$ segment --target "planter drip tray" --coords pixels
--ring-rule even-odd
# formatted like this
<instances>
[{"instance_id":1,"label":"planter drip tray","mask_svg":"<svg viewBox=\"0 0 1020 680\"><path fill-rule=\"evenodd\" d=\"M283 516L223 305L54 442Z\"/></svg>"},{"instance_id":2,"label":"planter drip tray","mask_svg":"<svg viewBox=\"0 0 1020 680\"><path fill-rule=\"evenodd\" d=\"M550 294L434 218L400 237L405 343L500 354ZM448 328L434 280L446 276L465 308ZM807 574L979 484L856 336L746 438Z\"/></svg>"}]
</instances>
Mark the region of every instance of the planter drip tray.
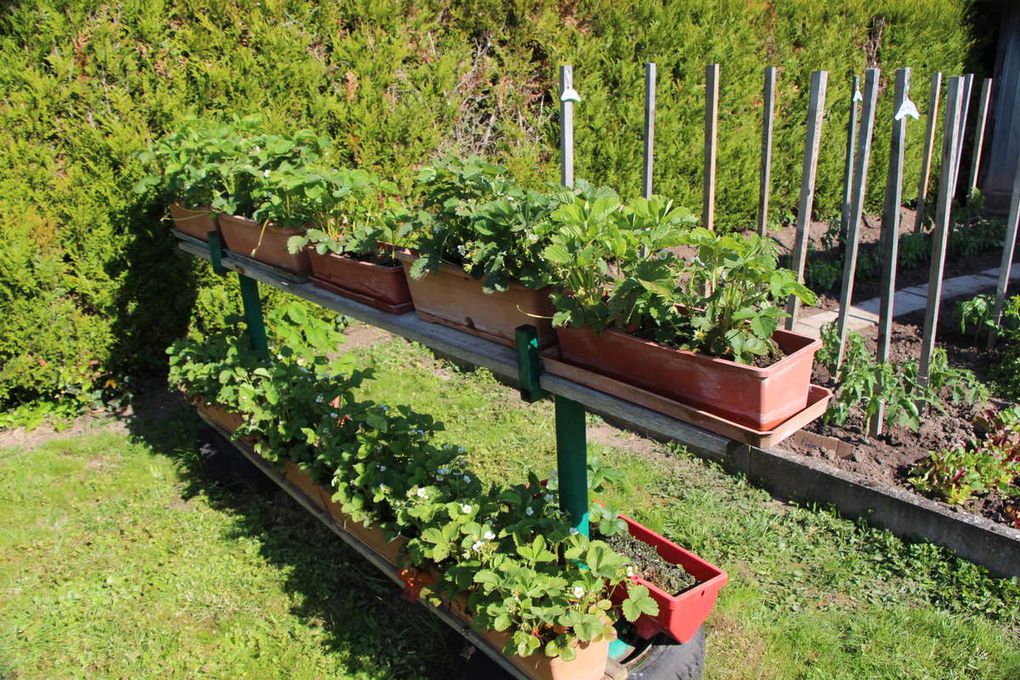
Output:
<instances>
[{"instance_id":1,"label":"planter drip tray","mask_svg":"<svg viewBox=\"0 0 1020 680\"><path fill-rule=\"evenodd\" d=\"M701 409L687 405L609 377L573 365L563 360L557 346L541 353L544 369L549 373L660 413L734 440L760 448L770 448L791 436L825 412L832 394L831 390L811 384L806 407L770 430L757 430Z\"/></svg>"}]
</instances>

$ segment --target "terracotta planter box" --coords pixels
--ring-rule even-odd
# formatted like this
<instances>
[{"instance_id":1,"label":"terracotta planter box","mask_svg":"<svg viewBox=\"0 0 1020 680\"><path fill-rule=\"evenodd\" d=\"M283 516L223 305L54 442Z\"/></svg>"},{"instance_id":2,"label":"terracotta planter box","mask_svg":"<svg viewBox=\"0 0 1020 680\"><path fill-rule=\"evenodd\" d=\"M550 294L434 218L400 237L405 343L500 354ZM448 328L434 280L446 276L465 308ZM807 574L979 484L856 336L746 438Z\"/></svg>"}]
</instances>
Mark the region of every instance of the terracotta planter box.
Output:
<instances>
[{"instance_id":1,"label":"terracotta planter box","mask_svg":"<svg viewBox=\"0 0 1020 680\"><path fill-rule=\"evenodd\" d=\"M287 244L289 237L303 233L298 229L278 227L273 225L264 226L250 219L236 216L220 215L218 220L224 243L228 250L245 257L298 274L304 274L311 271L307 253L302 250L294 254L288 253Z\"/></svg>"},{"instance_id":2,"label":"terracotta planter box","mask_svg":"<svg viewBox=\"0 0 1020 680\"><path fill-rule=\"evenodd\" d=\"M598 642L580 645L576 651L576 657L570 662L548 657L541 651L526 658L515 655L507 657L513 665L534 680L603 680L608 662L609 647L611 640L607 638ZM479 631L479 634L497 649L502 651L510 637L507 633L492 631Z\"/></svg>"},{"instance_id":3,"label":"terracotta planter box","mask_svg":"<svg viewBox=\"0 0 1020 680\"><path fill-rule=\"evenodd\" d=\"M515 283L506 292L489 294L483 293L481 281L471 278L458 267L442 264L439 270L416 280L410 276L410 268L417 256L406 251L398 253L398 258L402 261L416 312L423 320L453 327L508 346L515 346L515 330L519 325L530 324L537 328L539 347L545 347L555 343L555 334L551 325L551 318L554 313L548 289L532 290Z\"/></svg>"},{"instance_id":4,"label":"terracotta planter box","mask_svg":"<svg viewBox=\"0 0 1020 680\"><path fill-rule=\"evenodd\" d=\"M556 332L563 360L682 403L696 407L758 430L770 430L805 408L808 403L813 358L822 341L783 330L777 330L773 337L786 357L766 368L760 368L685 350L677 350L612 329L597 335L589 328L558 328Z\"/></svg>"},{"instance_id":5,"label":"terracotta planter box","mask_svg":"<svg viewBox=\"0 0 1020 680\"><path fill-rule=\"evenodd\" d=\"M340 505L332 500L330 492L320 488L325 503L326 509L337 524L345 531L354 536L391 564L397 565L399 558L407 544L407 539L401 536L391 540L387 539L385 533L381 528L373 526L367 527L354 519L342 510Z\"/></svg>"},{"instance_id":6,"label":"terracotta planter box","mask_svg":"<svg viewBox=\"0 0 1020 680\"><path fill-rule=\"evenodd\" d=\"M303 470L297 465L288 459L285 463L285 479L300 490L318 507L323 510L327 510L327 499L325 490L317 483Z\"/></svg>"},{"instance_id":7,"label":"terracotta planter box","mask_svg":"<svg viewBox=\"0 0 1020 680\"><path fill-rule=\"evenodd\" d=\"M681 644L689 642L704 622L713 608L720 590L728 581L727 573L626 516L620 515L632 537L655 548L661 558L667 562L681 567L699 581L696 585L678 594L667 593L637 574L631 580L647 587L651 596L658 604L659 612L656 616L642 615L636 623L637 634L644 639L650 639L660 633L665 633ZM620 605L626 598L626 589L617 587L610 596L615 605Z\"/></svg>"},{"instance_id":8,"label":"terracotta planter box","mask_svg":"<svg viewBox=\"0 0 1020 680\"><path fill-rule=\"evenodd\" d=\"M407 281L401 265L387 266L331 253L320 255L312 247L307 250L313 276L312 280L314 284L337 294L391 313L403 313L411 310L413 305Z\"/></svg>"},{"instance_id":9,"label":"terracotta planter box","mask_svg":"<svg viewBox=\"0 0 1020 680\"><path fill-rule=\"evenodd\" d=\"M183 233L203 241L208 241L208 233L219 231L216 215L209 206L204 206L193 208L187 208L175 202L168 207L174 223L174 228Z\"/></svg>"},{"instance_id":10,"label":"terracotta planter box","mask_svg":"<svg viewBox=\"0 0 1020 680\"><path fill-rule=\"evenodd\" d=\"M200 399L195 402L196 409L203 413L209 420L223 429L232 433L238 429L243 423L243 417L239 414L229 412L217 406Z\"/></svg>"}]
</instances>

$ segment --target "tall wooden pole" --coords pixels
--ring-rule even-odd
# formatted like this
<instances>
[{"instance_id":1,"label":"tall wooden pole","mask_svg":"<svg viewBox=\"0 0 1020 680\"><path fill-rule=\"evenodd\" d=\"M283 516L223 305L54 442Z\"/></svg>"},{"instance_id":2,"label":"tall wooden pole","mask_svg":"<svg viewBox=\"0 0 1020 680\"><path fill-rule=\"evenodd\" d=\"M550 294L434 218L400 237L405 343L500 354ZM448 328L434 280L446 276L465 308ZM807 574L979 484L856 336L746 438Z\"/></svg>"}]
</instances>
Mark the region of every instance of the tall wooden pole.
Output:
<instances>
[{"instance_id":1,"label":"tall wooden pole","mask_svg":"<svg viewBox=\"0 0 1020 680\"><path fill-rule=\"evenodd\" d=\"M815 71L811 78L809 106L807 121L807 130L802 171L802 180L797 221L797 235L793 258L793 269L797 272L798 281L803 282L808 246L820 141L824 112L828 73L824 71ZM786 326L787 330L793 330L795 324L800 302L796 296L792 295L788 298Z\"/></svg>"},{"instance_id":2,"label":"tall wooden pole","mask_svg":"<svg viewBox=\"0 0 1020 680\"><path fill-rule=\"evenodd\" d=\"M843 239L847 233L851 209L851 197L854 178L854 165L858 120L858 100L863 98L860 92L860 76L854 76L850 105L849 120L847 131L847 149L844 168L843 198L841 204L840 235Z\"/></svg>"},{"instance_id":3,"label":"tall wooden pole","mask_svg":"<svg viewBox=\"0 0 1020 680\"><path fill-rule=\"evenodd\" d=\"M923 228L926 205L931 172L931 162L934 150L934 144L937 126L938 112L942 79L942 72L935 72L932 76L928 101L927 123L924 146L922 157L921 173L917 198L914 231L921 232Z\"/></svg>"},{"instance_id":4,"label":"tall wooden pole","mask_svg":"<svg viewBox=\"0 0 1020 680\"><path fill-rule=\"evenodd\" d=\"M571 189L574 185L574 104L577 99L572 82L572 65L562 65L560 69L561 99L561 184Z\"/></svg>"},{"instance_id":5,"label":"tall wooden pole","mask_svg":"<svg viewBox=\"0 0 1020 680\"><path fill-rule=\"evenodd\" d=\"M764 74L763 124L758 215L757 232L764 237L767 232L773 133L774 125L774 106L777 71L776 67L766 67Z\"/></svg>"},{"instance_id":6,"label":"tall wooden pole","mask_svg":"<svg viewBox=\"0 0 1020 680\"><path fill-rule=\"evenodd\" d=\"M894 95L895 99L889 163L881 232L880 248L883 255L881 280L880 315L876 359L880 363L887 363L889 359L891 332L894 309L895 285L902 198L907 116L903 111L904 105L908 100L910 81L910 68L902 68L896 71ZM886 405L881 402L870 423L871 436L881 435Z\"/></svg>"},{"instance_id":7,"label":"tall wooden pole","mask_svg":"<svg viewBox=\"0 0 1020 680\"><path fill-rule=\"evenodd\" d=\"M954 194L953 185L957 176L957 153L962 133L962 105L965 92L963 80L957 76L949 79L945 117L940 187L935 222L932 233L933 246L923 335L918 378L921 385L927 385L932 355L934 351L941 298L946 246L950 226L952 203Z\"/></svg>"},{"instance_id":8,"label":"tall wooden pole","mask_svg":"<svg viewBox=\"0 0 1020 680\"><path fill-rule=\"evenodd\" d=\"M863 215L866 192L866 181L870 156L880 73L878 68L867 69L865 80L865 88L861 127L855 161L853 196L845 246L844 268L840 304L837 323L839 342L837 353L837 367L842 365L846 337L848 332L848 319L850 311L859 244L860 232L859 228Z\"/></svg>"},{"instance_id":9,"label":"tall wooden pole","mask_svg":"<svg viewBox=\"0 0 1020 680\"><path fill-rule=\"evenodd\" d=\"M710 230L714 230L717 141L717 132L719 93L719 64L710 64L706 68L705 127L704 180L704 190L702 220L703 226Z\"/></svg>"},{"instance_id":10,"label":"tall wooden pole","mask_svg":"<svg viewBox=\"0 0 1020 680\"><path fill-rule=\"evenodd\" d=\"M985 78L982 83L975 132L972 157L966 195L969 200L977 188L987 120L992 84L992 78Z\"/></svg>"},{"instance_id":11,"label":"tall wooden pole","mask_svg":"<svg viewBox=\"0 0 1020 680\"><path fill-rule=\"evenodd\" d=\"M643 188L642 195L646 198L650 198L653 190L654 127L655 122L656 72L656 64L649 61L646 65L646 88L645 109L644 142Z\"/></svg>"}]
</instances>

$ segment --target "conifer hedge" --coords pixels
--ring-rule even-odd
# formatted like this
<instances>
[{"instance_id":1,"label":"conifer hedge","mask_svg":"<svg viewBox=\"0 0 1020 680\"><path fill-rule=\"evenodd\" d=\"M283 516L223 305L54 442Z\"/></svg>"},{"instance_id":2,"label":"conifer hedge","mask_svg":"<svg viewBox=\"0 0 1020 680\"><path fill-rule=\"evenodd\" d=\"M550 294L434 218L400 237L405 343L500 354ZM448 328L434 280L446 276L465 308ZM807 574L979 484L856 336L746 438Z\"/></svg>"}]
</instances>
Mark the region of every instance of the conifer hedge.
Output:
<instances>
[{"instance_id":1,"label":"conifer hedge","mask_svg":"<svg viewBox=\"0 0 1020 680\"><path fill-rule=\"evenodd\" d=\"M130 190L142 171L134 154L185 116L261 113L270 132L307 126L333 136L346 162L370 168L412 192L413 169L439 153L481 153L507 166L526 183L558 179L557 64L572 63L582 102L577 109L577 175L615 186L625 195L640 190L643 61L659 63L656 189L700 210L704 65L719 61L722 70L717 222L724 229L750 224L756 208L762 68L780 65L773 198L776 220L793 213L799 179L809 73L828 68L830 80L816 207L821 218L837 212L850 78L870 64L882 67L885 90L896 66L914 67L913 98L924 112L930 72L960 73L977 31L969 0L634 0L344 0L340 2L223 0L10 0L0 11L0 379L0 408L29 400L79 394L106 377L162 366L164 348L185 326L199 291L217 284L204 267L172 255L173 243L161 218L163 207L142 203ZM876 138L870 200L880 203L888 143L887 123ZM912 197L918 176L920 125L908 142L906 198ZM883 96L879 121L890 120L891 96ZM205 293L203 305L225 296Z\"/></svg>"}]
</instances>

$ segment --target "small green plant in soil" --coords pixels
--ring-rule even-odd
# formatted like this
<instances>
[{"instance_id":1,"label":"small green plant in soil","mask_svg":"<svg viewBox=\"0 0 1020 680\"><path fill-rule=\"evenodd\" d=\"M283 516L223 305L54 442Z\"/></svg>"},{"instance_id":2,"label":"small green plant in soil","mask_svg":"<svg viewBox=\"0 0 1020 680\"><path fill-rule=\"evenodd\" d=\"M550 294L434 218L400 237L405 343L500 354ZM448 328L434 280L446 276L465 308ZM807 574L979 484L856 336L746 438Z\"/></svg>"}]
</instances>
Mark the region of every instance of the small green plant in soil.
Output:
<instances>
[{"instance_id":1,"label":"small green plant in soil","mask_svg":"<svg viewBox=\"0 0 1020 680\"><path fill-rule=\"evenodd\" d=\"M827 422L843 427L856 412L868 422L884 403L884 424L888 427L904 426L915 432L921 428L923 408L945 411L945 403L978 405L989 398L989 391L971 371L951 366L944 348L936 348L932 356L927 384L920 380L918 360L880 363L876 361L867 341L862 335L852 332L848 334L842 365L837 369L836 364L839 339L835 324L826 324L821 330L823 346L816 357L833 377L836 388L835 396L824 417Z\"/></svg>"},{"instance_id":2,"label":"small green plant in soil","mask_svg":"<svg viewBox=\"0 0 1020 680\"><path fill-rule=\"evenodd\" d=\"M633 563L634 571L666 593L676 595L696 585L698 581L680 566L666 561L658 553L654 547L634 538L627 531L605 538L606 543L616 551L628 557Z\"/></svg>"},{"instance_id":3,"label":"small green plant in soil","mask_svg":"<svg viewBox=\"0 0 1020 680\"><path fill-rule=\"evenodd\" d=\"M1004 500L1004 506L1020 498L1020 488L1016 485L1020 476L1020 408L1013 406L997 412L990 412L975 418L975 428L984 435L980 440L967 447L961 447L935 452L915 466L910 475L910 482L922 492L942 499L951 504L963 504L976 494L995 492ZM1005 506L1002 511L1009 517Z\"/></svg>"}]
</instances>

